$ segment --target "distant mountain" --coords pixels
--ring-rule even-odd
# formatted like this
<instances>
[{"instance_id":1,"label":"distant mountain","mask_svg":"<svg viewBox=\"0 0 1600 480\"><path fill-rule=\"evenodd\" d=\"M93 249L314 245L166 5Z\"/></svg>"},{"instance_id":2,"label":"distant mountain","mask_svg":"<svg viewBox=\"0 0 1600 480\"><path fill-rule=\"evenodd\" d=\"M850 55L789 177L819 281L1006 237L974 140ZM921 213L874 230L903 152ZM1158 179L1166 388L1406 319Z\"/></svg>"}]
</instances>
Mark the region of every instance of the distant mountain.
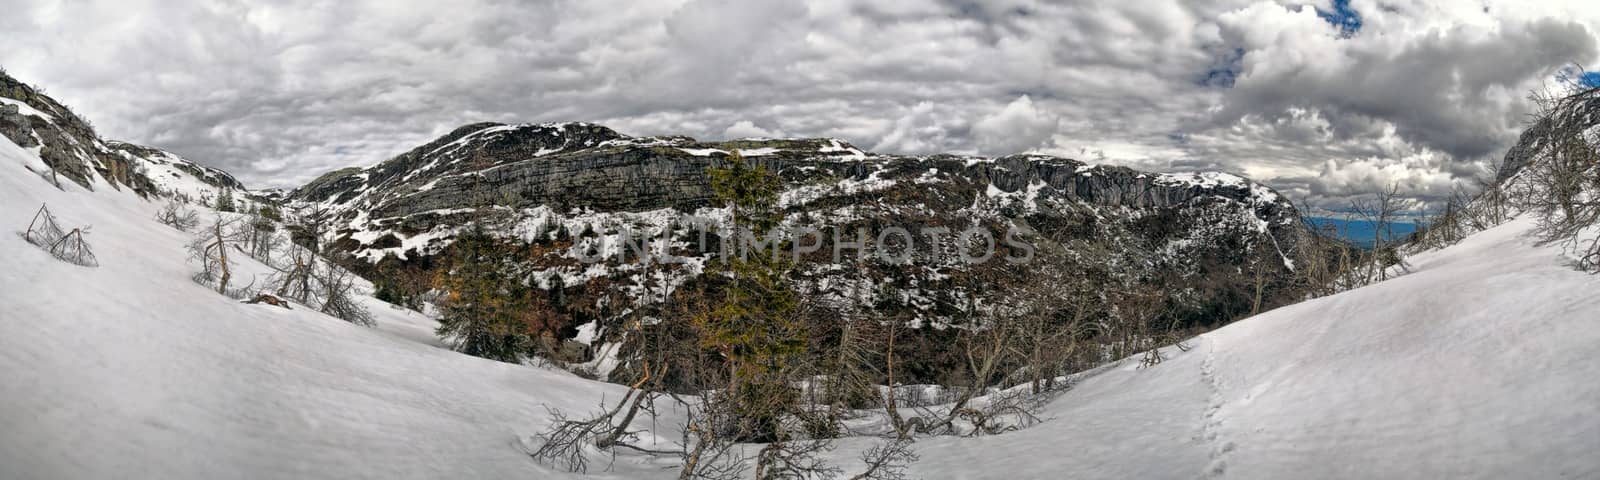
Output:
<instances>
[{"instance_id":1,"label":"distant mountain","mask_svg":"<svg viewBox=\"0 0 1600 480\"><path fill-rule=\"evenodd\" d=\"M1358 246L1369 249L1373 247L1378 228L1376 223L1368 220L1331 217L1309 217L1305 219L1314 230L1321 232L1326 235L1346 241ZM1416 224L1409 221L1390 223L1381 237L1386 241L1403 239L1418 229Z\"/></svg>"},{"instance_id":2,"label":"distant mountain","mask_svg":"<svg viewBox=\"0 0 1600 480\"><path fill-rule=\"evenodd\" d=\"M565 336L576 336L580 325L594 346L627 344L620 322L640 311L601 308L609 300L595 291L621 292L647 316L662 290L644 266L614 258L595 266L573 260L589 251L621 252L628 241L668 242L691 263L669 267L672 286L693 283L713 256L699 251L690 224L697 218L719 219L726 213L713 202L707 169L726 165L732 151L781 176L783 204L791 227L814 227L829 232L867 228L872 239L889 227L962 229L980 225L998 236L1013 229L1036 249L1038 261L1016 266L1003 260L968 266L947 243L943 252L920 250L909 265L829 259L827 246L803 263L796 275L809 297L828 304L846 303L849 287L864 281L879 301L872 314L941 328L958 323L974 305L998 302L1045 270L1067 272L1061 295L1078 295L1108 310L1115 294L1141 288L1168 289L1166 314L1152 321L1183 328L1224 323L1249 312L1258 278L1265 305L1278 305L1302 298L1292 272L1306 228L1291 203L1266 186L1224 173L1158 174L1034 154L991 158L952 155L906 156L873 154L837 139L748 139L707 143L683 136L631 137L597 124L572 123L512 125L485 123L467 125L371 168L334 170L287 195L291 209L323 212L333 220L331 244L367 264L369 275L398 265L428 268L470 222L491 223L498 235L526 242L540 252L524 259L527 283L558 289L575 314ZM929 332L929 348L949 349Z\"/></svg>"}]
</instances>

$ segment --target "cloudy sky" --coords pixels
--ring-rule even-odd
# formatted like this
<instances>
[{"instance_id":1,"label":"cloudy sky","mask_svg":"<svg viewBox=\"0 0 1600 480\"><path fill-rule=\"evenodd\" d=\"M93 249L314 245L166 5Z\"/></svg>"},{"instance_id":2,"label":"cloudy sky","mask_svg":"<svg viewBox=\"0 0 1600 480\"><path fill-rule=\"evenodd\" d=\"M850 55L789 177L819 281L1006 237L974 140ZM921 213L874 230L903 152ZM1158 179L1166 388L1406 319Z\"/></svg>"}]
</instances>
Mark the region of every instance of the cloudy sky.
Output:
<instances>
[{"instance_id":1,"label":"cloudy sky","mask_svg":"<svg viewBox=\"0 0 1600 480\"><path fill-rule=\"evenodd\" d=\"M1573 66L1600 65L1600 1L1321 0L1309 3L1253 0L1036 1L1032 0L596 0L415 2L322 1L0 0L0 66L49 92L95 122L103 136L157 146L234 173L252 187L292 187L335 167L375 164L469 121L593 121L632 135L684 134L707 140L754 136L836 136L877 152L911 154L949 152L995 155L1033 151L1162 171L1215 169L1244 174L1319 206L1339 207L1350 197L1393 183L1415 200L1437 199L1499 157L1526 119L1529 90L1600 79Z\"/></svg>"}]
</instances>

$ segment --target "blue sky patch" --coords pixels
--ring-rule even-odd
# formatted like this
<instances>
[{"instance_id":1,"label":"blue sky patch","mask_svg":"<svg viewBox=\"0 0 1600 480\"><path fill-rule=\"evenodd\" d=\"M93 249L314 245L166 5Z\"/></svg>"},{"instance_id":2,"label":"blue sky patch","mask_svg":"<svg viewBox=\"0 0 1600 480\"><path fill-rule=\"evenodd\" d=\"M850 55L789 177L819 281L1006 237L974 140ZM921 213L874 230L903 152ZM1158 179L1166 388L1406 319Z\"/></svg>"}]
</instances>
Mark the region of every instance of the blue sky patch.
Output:
<instances>
[{"instance_id":1,"label":"blue sky patch","mask_svg":"<svg viewBox=\"0 0 1600 480\"><path fill-rule=\"evenodd\" d=\"M1595 88L1600 87L1600 72L1594 71L1586 72L1578 76L1577 83L1583 88Z\"/></svg>"},{"instance_id":2,"label":"blue sky patch","mask_svg":"<svg viewBox=\"0 0 1600 480\"><path fill-rule=\"evenodd\" d=\"M1207 70L1197 81L1198 85L1210 87L1230 88L1234 86L1238 75L1242 72L1242 60L1246 50L1240 48L1233 48L1218 56Z\"/></svg>"},{"instance_id":3,"label":"blue sky patch","mask_svg":"<svg viewBox=\"0 0 1600 480\"><path fill-rule=\"evenodd\" d=\"M1341 37L1352 37L1362 28L1362 20L1360 14L1350 6L1349 0L1333 0L1331 10L1326 10L1319 7L1315 9L1318 16L1339 30Z\"/></svg>"}]
</instances>

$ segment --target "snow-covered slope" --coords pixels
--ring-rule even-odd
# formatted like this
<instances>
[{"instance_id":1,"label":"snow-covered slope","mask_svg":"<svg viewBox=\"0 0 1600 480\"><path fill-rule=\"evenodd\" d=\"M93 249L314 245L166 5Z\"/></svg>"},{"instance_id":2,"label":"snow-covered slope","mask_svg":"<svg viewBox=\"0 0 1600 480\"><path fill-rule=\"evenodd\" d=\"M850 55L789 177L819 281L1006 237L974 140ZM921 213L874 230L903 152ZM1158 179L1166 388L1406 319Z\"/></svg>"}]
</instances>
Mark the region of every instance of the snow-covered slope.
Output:
<instances>
[{"instance_id":1,"label":"snow-covered slope","mask_svg":"<svg viewBox=\"0 0 1600 480\"><path fill-rule=\"evenodd\" d=\"M110 149L128 160L163 194L170 196L179 196L201 204L212 204L218 196L226 193L235 197L235 202L242 202L246 187L230 174L221 170L204 166L167 151L123 142L109 141L107 145Z\"/></svg>"},{"instance_id":2,"label":"snow-covered slope","mask_svg":"<svg viewBox=\"0 0 1600 480\"><path fill-rule=\"evenodd\" d=\"M924 460L913 469L928 478L1600 478L1600 369L1595 358L1600 346L1600 278L1568 269L1556 248L1536 247L1527 235L1534 223L1526 218L1481 233L1454 247L1413 257L1412 273L1379 284L1275 310L1191 339L1188 353L1169 348L1170 359L1150 369L1137 369L1133 359L1075 386L1049 406L1046 423L1017 433L982 439L932 439L917 443Z\"/></svg>"},{"instance_id":3,"label":"snow-covered slope","mask_svg":"<svg viewBox=\"0 0 1600 480\"><path fill-rule=\"evenodd\" d=\"M31 154L0 137L0 221L8 230L0 239L0 389L0 478L412 478L541 476L544 469L511 447L516 437L537 432L547 420L543 405L585 410L616 387L555 372L468 357L431 345L433 321L367 300L380 325L370 330L298 306L293 310L241 304L189 280L196 266L185 261L187 235L152 220L158 205L126 192L60 192L20 166ZM42 202L67 226L93 225L89 238L102 265L92 269L60 262L17 236ZM240 269L259 274L265 267L243 258Z\"/></svg>"},{"instance_id":4,"label":"snow-covered slope","mask_svg":"<svg viewBox=\"0 0 1600 480\"><path fill-rule=\"evenodd\" d=\"M308 311L239 304L190 282L181 233L150 220L157 206L124 192L57 191L20 166L34 154L0 138L0 224L20 231L40 203L48 203L66 225L90 224L101 267L89 269L57 261L10 233L0 239L0 478L547 478L561 475L531 461L513 444L548 422L542 404L584 411L619 388L555 372L470 358L428 345L427 320L373 304L380 328L368 329ZM1173 348L1166 363L1140 370L1130 359L1083 381L1048 405L1044 423L1018 432L983 438L925 438L914 446L923 458L910 473L921 478L1594 478L1600 475L1600 371L1594 356L1600 349L1600 278L1567 269L1557 248L1538 247L1526 235L1532 221L1520 220L1477 234L1455 247L1414 257L1410 274L1376 285L1268 312L1192 340L1186 353ZM672 478L670 461L625 456L587 478ZM853 438L829 456L851 473L856 452L874 440Z\"/></svg>"}]
</instances>

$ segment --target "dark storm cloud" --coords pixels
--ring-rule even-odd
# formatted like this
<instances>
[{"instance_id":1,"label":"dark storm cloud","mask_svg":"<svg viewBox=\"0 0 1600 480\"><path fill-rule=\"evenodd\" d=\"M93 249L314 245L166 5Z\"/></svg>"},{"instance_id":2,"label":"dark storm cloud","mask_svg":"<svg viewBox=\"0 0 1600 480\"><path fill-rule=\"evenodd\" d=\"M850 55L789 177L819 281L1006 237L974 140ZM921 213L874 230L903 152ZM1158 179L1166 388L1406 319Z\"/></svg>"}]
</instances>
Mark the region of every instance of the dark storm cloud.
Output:
<instances>
[{"instance_id":1,"label":"dark storm cloud","mask_svg":"<svg viewBox=\"0 0 1600 480\"><path fill-rule=\"evenodd\" d=\"M1594 63L1596 15L1582 2L1483 9L1424 0L1373 2L1149 1L922 0L890 2L857 0L477 1L449 5L391 2L65 2L0 0L0 30L6 31L0 65L76 107L110 137L150 144L235 172L252 186L294 186L332 168L373 164L469 121L596 121L634 135L683 134L710 139L752 136L832 136L888 153L960 152L995 155L1033 150L1160 170L1220 169L1243 173L1310 200L1330 204L1396 182L1415 198L1432 199L1472 174L1510 142L1527 107L1522 95L1571 61Z\"/></svg>"}]
</instances>

